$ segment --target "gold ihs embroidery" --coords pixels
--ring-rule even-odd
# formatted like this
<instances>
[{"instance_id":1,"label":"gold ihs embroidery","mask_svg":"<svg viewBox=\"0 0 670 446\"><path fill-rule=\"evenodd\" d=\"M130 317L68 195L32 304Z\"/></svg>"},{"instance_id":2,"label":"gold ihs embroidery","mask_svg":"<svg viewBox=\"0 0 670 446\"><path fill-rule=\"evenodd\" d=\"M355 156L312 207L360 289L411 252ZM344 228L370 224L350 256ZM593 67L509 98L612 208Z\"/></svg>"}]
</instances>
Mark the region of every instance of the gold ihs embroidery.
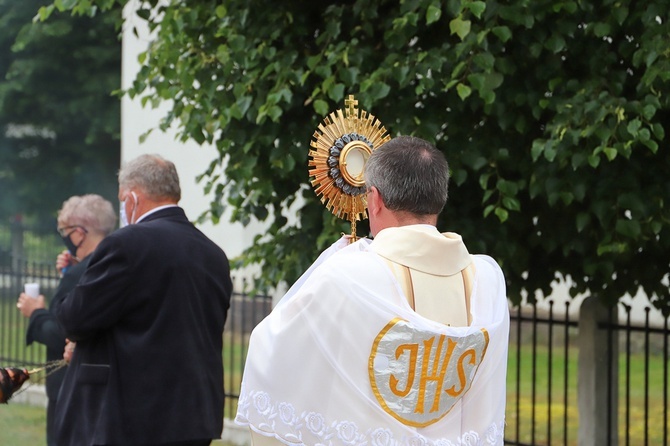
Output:
<instances>
[{"instance_id":1,"label":"gold ihs embroidery","mask_svg":"<svg viewBox=\"0 0 670 446\"><path fill-rule=\"evenodd\" d=\"M461 337L417 330L407 321L394 318L378 335L374 343L369 362L369 371L372 389L377 399L386 411L404 424L420 427L429 425L441 419L467 391L476 371L484 356L488 342L488 333L483 329Z\"/></svg>"}]
</instances>

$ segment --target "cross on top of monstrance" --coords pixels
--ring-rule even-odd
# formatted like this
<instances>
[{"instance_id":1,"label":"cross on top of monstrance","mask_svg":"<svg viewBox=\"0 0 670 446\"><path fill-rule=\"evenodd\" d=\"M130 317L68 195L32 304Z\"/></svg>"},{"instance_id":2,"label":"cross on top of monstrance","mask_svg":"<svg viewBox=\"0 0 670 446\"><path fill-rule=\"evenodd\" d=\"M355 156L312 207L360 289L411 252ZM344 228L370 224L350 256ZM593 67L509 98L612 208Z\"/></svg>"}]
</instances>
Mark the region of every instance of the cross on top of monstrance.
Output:
<instances>
[{"instance_id":1,"label":"cross on top of monstrance","mask_svg":"<svg viewBox=\"0 0 670 446\"><path fill-rule=\"evenodd\" d=\"M367 218L367 206L365 182L363 176L365 163L372 152L391 139L381 122L363 110L359 114L358 102L352 94L345 101L345 114L339 109L327 116L314 133L310 146L314 149L309 151L309 172L311 183L322 202L336 217L351 221L352 241L356 240L356 221Z\"/></svg>"},{"instance_id":2,"label":"cross on top of monstrance","mask_svg":"<svg viewBox=\"0 0 670 446\"><path fill-rule=\"evenodd\" d=\"M357 110L356 106L358 105L358 100L355 99L353 95L349 95L349 96L345 101L345 106L347 107L346 112L347 117L353 116L357 116Z\"/></svg>"}]
</instances>

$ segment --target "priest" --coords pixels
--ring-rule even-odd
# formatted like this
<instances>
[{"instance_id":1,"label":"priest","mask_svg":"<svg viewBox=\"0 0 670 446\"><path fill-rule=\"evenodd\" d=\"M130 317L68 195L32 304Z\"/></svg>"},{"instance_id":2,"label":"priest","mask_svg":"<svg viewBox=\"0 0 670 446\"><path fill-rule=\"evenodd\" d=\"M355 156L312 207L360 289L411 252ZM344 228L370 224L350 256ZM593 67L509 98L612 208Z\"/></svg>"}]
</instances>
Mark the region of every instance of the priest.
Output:
<instances>
[{"instance_id":1,"label":"priest","mask_svg":"<svg viewBox=\"0 0 670 446\"><path fill-rule=\"evenodd\" d=\"M509 316L504 277L499 265L489 256L470 254L458 233L439 233L436 220L447 202L449 171L445 156L431 144L416 137L398 136L373 151L364 168L366 197L372 240L365 238L353 242L347 235L326 250L292 287L271 313L252 332L235 422L250 427L253 445L416 445L503 444Z\"/></svg>"}]
</instances>

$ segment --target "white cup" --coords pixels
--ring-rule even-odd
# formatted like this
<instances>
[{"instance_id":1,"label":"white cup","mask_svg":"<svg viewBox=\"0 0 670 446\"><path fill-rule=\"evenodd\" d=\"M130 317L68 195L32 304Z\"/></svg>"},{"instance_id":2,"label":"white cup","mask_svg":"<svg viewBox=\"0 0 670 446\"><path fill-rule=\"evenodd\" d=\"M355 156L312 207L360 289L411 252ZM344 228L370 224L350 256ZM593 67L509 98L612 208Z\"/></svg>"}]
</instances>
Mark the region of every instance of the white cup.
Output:
<instances>
[{"instance_id":1,"label":"white cup","mask_svg":"<svg viewBox=\"0 0 670 446\"><path fill-rule=\"evenodd\" d=\"M33 298L37 298L39 295L39 284L37 283L26 283L24 287L24 291L29 297Z\"/></svg>"}]
</instances>

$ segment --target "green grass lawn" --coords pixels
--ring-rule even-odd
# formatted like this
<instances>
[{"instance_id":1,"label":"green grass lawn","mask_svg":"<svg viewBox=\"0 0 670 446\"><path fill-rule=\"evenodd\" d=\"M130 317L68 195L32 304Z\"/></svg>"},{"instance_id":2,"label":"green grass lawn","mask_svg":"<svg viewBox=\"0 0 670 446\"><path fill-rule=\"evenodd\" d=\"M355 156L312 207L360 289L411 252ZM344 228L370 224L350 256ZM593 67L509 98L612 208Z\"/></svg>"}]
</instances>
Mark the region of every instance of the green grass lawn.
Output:
<instances>
[{"instance_id":1,"label":"green grass lawn","mask_svg":"<svg viewBox=\"0 0 670 446\"><path fill-rule=\"evenodd\" d=\"M568 359L567 406L564 402L565 396L565 362L562 349L554 350L550 369L548 351L546 347L538 347L536 352L535 371L535 385L533 389L533 359L531 346L522 346L520 354L521 368L517 369L517 350L510 346L507 380L506 438L529 444L533 438L536 444L548 444L548 427L551 426L551 444L563 444L566 433L564 427L564 417L567 417L567 445L577 445L577 434L579 419L577 409L577 349L570 349ZM648 370L645 371L643 354L637 353L630 356L630 401L629 428L626 430L625 409L626 388L628 384L625 379L626 357L621 354L619 362L619 432L620 444L626 444L623 440L627 434L631 445L645 444L644 420L645 416L644 409L645 396L644 387L645 373L649 374L648 445L663 444L663 357L659 354L650 356ZM517 386L517 370L521 385ZM548 403L550 390L552 405ZM549 383L550 371L552 377L550 388Z\"/></svg>"},{"instance_id":2,"label":"green grass lawn","mask_svg":"<svg viewBox=\"0 0 670 446\"><path fill-rule=\"evenodd\" d=\"M46 420L46 409L39 407L20 404L9 404L7 405L0 405L0 444L8 446L38 446L46 444L45 432Z\"/></svg>"},{"instance_id":3,"label":"green grass lawn","mask_svg":"<svg viewBox=\"0 0 670 446\"><path fill-rule=\"evenodd\" d=\"M11 403L7 405L0 405L0 445L5 446L42 446L46 445L45 433L46 427L46 409L40 407L21 404L13 404ZM218 440L212 442L212 446L233 446L229 444Z\"/></svg>"}]
</instances>

